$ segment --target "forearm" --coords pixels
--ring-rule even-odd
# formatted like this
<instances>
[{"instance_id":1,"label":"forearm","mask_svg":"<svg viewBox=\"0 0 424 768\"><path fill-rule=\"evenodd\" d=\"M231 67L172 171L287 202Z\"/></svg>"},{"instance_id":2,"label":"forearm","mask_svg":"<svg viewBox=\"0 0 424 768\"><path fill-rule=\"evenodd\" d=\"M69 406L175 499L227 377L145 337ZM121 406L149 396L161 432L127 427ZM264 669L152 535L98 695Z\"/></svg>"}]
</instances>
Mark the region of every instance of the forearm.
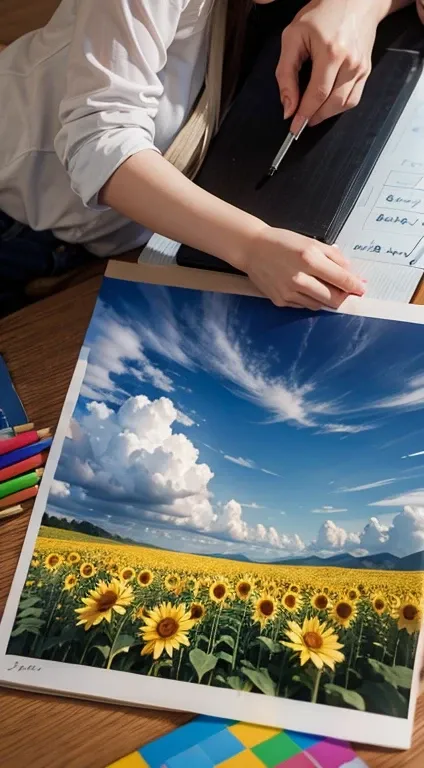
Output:
<instances>
[{"instance_id":1,"label":"forearm","mask_svg":"<svg viewBox=\"0 0 424 768\"><path fill-rule=\"evenodd\" d=\"M158 153L152 150L145 150L134 155L123 163L104 186L100 195L100 201L143 226L155 232L225 260L243 271L245 254L249 247L249 243L265 225L257 218L226 203L198 187L179 172Z\"/></svg>"}]
</instances>

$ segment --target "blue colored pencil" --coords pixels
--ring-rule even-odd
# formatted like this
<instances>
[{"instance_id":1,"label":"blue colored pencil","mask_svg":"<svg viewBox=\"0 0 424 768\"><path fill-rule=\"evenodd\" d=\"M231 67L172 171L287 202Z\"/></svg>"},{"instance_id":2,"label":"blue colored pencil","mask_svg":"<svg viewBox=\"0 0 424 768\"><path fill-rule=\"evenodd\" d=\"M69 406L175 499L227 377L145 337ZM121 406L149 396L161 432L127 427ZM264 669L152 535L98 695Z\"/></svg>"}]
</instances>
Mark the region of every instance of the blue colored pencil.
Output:
<instances>
[{"instance_id":1,"label":"blue colored pencil","mask_svg":"<svg viewBox=\"0 0 424 768\"><path fill-rule=\"evenodd\" d=\"M20 448L0 456L0 469L13 465L32 456L42 452L50 447L52 443L52 438L47 438Z\"/></svg>"}]
</instances>

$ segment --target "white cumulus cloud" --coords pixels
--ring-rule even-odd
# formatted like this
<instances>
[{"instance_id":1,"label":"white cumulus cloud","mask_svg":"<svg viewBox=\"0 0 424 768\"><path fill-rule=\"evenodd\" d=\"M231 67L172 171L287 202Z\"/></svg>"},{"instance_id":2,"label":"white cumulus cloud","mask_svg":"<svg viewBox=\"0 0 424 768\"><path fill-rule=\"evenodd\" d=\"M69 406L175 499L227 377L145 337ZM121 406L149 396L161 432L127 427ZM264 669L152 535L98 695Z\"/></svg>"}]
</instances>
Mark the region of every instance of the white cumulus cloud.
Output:
<instances>
[{"instance_id":1,"label":"white cumulus cloud","mask_svg":"<svg viewBox=\"0 0 424 768\"><path fill-rule=\"evenodd\" d=\"M65 498L70 495L70 487L69 483L68 483L54 479L53 480L50 487L50 492L53 496L58 497Z\"/></svg>"}]
</instances>

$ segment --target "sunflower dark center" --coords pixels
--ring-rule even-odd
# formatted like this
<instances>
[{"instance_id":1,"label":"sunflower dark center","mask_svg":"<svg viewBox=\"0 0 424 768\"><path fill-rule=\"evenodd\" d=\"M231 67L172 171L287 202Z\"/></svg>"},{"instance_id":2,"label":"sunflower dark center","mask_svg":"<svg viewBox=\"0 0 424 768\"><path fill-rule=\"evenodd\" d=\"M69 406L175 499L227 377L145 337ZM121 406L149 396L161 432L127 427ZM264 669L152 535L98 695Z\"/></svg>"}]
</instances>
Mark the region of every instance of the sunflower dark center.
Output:
<instances>
[{"instance_id":1,"label":"sunflower dark center","mask_svg":"<svg viewBox=\"0 0 424 768\"><path fill-rule=\"evenodd\" d=\"M250 593L251 589L251 587L249 583L245 582L241 582L238 587L238 591L240 595L245 596L246 596Z\"/></svg>"},{"instance_id":2,"label":"sunflower dark center","mask_svg":"<svg viewBox=\"0 0 424 768\"><path fill-rule=\"evenodd\" d=\"M409 621L413 621L417 616L418 612L416 606L408 604L403 609L403 615L405 619Z\"/></svg>"},{"instance_id":3,"label":"sunflower dark center","mask_svg":"<svg viewBox=\"0 0 424 768\"><path fill-rule=\"evenodd\" d=\"M162 619L157 626L157 631L158 635L162 638L168 638L174 635L178 630L178 625L176 621L172 618L168 617L169 618Z\"/></svg>"},{"instance_id":4,"label":"sunflower dark center","mask_svg":"<svg viewBox=\"0 0 424 768\"><path fill-rule=\"evenodd\" d=\"M383 600L381 599L376 599L374 604L377 611L378 610L383 610L385 606L385 604Z\"/></svg>"},{"instance_id":5,"label":"sunflower dark center","mask_svg":"<svg viewBox=\"0 0 424 768\"><path fill-rule=\"evenodd\" d=\"M298 586L294 585L292 585L291 590L293 592L297 593L299 590Z\"/></svg>"},{"instance_id":6,"label":"sunflower dark center","mask_svg":"<svg viewBox=\"0 0 424 768\"><path fill-rule=\"evenodd\" d=\"M130 569L125 569L122 574L122 576L124 579L128 579L131 578L132 574L132 570Z\"/></svg>"},{"instance_id":7,"label":"sunflower dark center","mask_svg":"<svg viewBox=\"0 0 424 768\"><path fill-rule=\"evenodd\" d=\"M116 593L112 590L107 590L98 598L97 603L98 610L102 612L106 612L116 604L117 598Z\"/></svg>"},{"instance_id":8,"label":"sunflower dark center","mask_svg":"<svg viewBox=\"0 0 424 768\"><path fill-rule=\"evenodd\" d=\"M328 598L324 595L320 595L316 597L315 601L315 605L317 609L322 610L326 608L328 604Z\"/></svg>"},{"instance_id":9,"label":"sunflower dark center","mask_svg":"<svg viewBox=\"0 0 424 768\"><path fill-rule=\"evenodd\" d=\"M59 561L59 557L55 555L51 555L49 559L49 563L51 566L55 566L57 565Z\"/></svg>"},{"instance_id":10,"label":"sunflower dark center","mask_svg":"<svg viewBox=\"0 0 424 768\"><path fill-rule=\"evenodd\" d=\"M88 564L83 567L83 574L86 575L90 575L92 572L92 566Z\"/></svg>"},{"instance_id":11,"label":"sunflower dark center","mask_svg":"<svg viewBox=\"0 0 424 768\"><path fill-rule=\"evenodd\" d=\"M191 608L191 618L194 619L200 619L203 615L203 610L202 606L198 605L193 605Z\"/></svg>"},{"instance_id":12,"label":"sunflower dark center","mask_svg":"<svg viewBox=\"0 0 424 768\"><path fill-rule=\"evenodd\" d=\"M318 633L314 632L307 632L303 637L304 642L307 647L313 650L317 650L321 648L323 644L322 637Z\"/></svg>"},{"instance_id":13,"label":"sunflower dark center","mask_svg":"<svg viewBox=\"0 0 424 768\"><path fill-rule=\"evenodd\" d=\"M213 588L213 592L214 596L218 599L222 599L225 595L226 593L226 589L224 585L222 584L218 584Z\"/></svg>"},{"instance_id":14,"label":"sunflower dark center","mask_svg":"<svg viewBox=\"0 0 424 768\"><path fill-rule=\"evenodd\" d=\"M286 595L284 602L285 602L286 607L291 608L293 608L296 604L296 599L295 595L288 594L290 595Z\"/></svg>"},{"instance_id":15,"label":"sunflower dark center","mask_svg":"<svg viewBox=\"0 0 424 768\"><path fill-rule=\"evenodd\" d=\"M144 584L148 584L150 581L150 574L147 572L142 572L139 577L139 579L140 583Z\"/></svg>"},{"instance_id":16,"label":"sunflower dark center","mask_svg":"<svg viewBox=\"0 0 424 768\"><path fill-rule=\"evenodd\" d=\"M348 619L352 614L352 606L345 602L341 602L337 607L337 615L342 619Z\"/></svg>"},{"instance_id":17,"label":"sunflower dark center","mask_svg":"<svg viewBox=\"0 0 424 768\"><path fill-rule=\"evenodd\" d=\"M267 617L271 616L273 613L274 609L274 605L272 601L270 600L262 600L260 604L260 610L263 615Z\"/></svg>"},{"instance_id":18,"label":"sunflower dark center","mask_svg":"<svg viewBox=\"0 0 424 768\"><path fill-rule=\"evenodd\" d=\"M349 598L351 599L355 599L357 595L356 590L350 590L348 594Z\"/></svg>"}]
</instances>

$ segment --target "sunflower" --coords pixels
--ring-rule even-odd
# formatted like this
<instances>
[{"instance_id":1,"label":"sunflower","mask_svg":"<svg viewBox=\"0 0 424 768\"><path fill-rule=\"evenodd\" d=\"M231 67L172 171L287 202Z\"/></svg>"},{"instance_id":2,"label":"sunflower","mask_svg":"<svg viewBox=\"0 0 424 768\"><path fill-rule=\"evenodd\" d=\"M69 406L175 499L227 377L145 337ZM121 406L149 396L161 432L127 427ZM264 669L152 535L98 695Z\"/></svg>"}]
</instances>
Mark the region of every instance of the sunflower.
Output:
<instances>
[{"instance_id":1,"label":"sunflower","mask_svg":"<svg viewBox=\"0 0 424 768\"><path fill-rule=\"evenodd\" d=\"M250 596L252 591L252 583L247 580L240 580L237 584L235 590L237 595L239 599L243 600L247 600Z\"/></svg>"},{"instance_id":2,"label":"sunflower","mask_svg":"<svg viewBox=\"0 0 424 768\"><path fill-rule=\"evenodd\" d=\"M253 621L260 623L262 629L266 625L268 621L273 619L277 612L277 604L273 597L269 595L263 595L255 603L253 615Z\"/></svg>"},{"instance_id":3,"label":"sunflower","mask_svg":"<svg viewBox=\"0 0 424 768\"><path fill-rule=\"evenodd\" d=\"M93 564L88 562L85 562L81 564L79 571L82 578L86 578L87 579L92 577L96 572L96 570Z\"/></svg>"},{"instance_id":4,"label":"sunflower","mask_svg":"<svg viewBox=\"0 0 424 768\"><path fill-rule=\"evenodd\" d=\"M137 580L139 585L143 588L147 588L153 582L154 576L151 570L146 569L141 571L140 571L137 576Z\"/></svg>"},{"instance_id":5,"label":"sunflower","mask_svg":"<svg viewBox=\"0 0 424 768\"><path fill-rule=\"evenodd\" d=\"M126 582L132 580L135 576L135 570L131 567L124 567L121 571L119 575L121 579L121 580Z\"/></svg>"},{"instance_id":6,"label":"sunflower","mask_svg":"<svg viewBox=\"0 0 424 768\"><path fill-rule=\"evenodd\" d=\"M192 593L194 597L196 597L199 591L200 584L198 579L193 576L191 576L186 579L185 584L185 588Z\"/></svg>"},{"instance_id":7,"label":"sunflower","mask_svg":"<svg viewBox=\"0 0 424 768\"><path fill-rule=\"evenodd\" d=\"M119 572L119 567L118 563L114 561L110 561L108 567L109 572L115 575L116 573L116 576Z\"/></svg>"},{"instance_id":8,"label":"sunflower","mask_svg":"<svg viewBox=\"0 0 424 768\"><path fill-rule=\"evenodd\" d=\"M350 601L354 602L360 598L361 594L358 588L352 587L347 591L346 595Z\"/></svg>"},{"instance_id":9,"label":"sunflower","mask_svg":"<svg viewBox=\"0 0 424 768\"><path fill-rule=\"evenodd\" d=\"M263 591L264 591L268 594L274 596L277 590L277 585L275 581L269 581L263 584Z\"/></svg>"},{"instance_id":10,"label":"sunflower","mask_svg":"<svg viewBox=\"0 0 424 768\"><path fill-rule=\"evenodd\" d=\"M226 583L222 581L215 581L211 586L209 590L209 595L211 600L217 603L223 603L228 596L229 592L229 589Z\"/></svg>"},{"instance_id":11,"label":"sunflower","mask_svg":"<svg viewBox=\"0 0 424 768\"><path fill-rule=\"evenodd\" d=\"M418 602L413 598L409 598L404 601L396 612L397 623L399 630L406 629L410 635L420 630L422 619L422 611Z\"/></svg>"},{"instance_id":12,"label":"sunflower","mask_svg":"<svg viewBox=\"0 0 424 768\"><path fill-rule=\"evenodd\" d=\"M63 558L59 554L55 553L51 553L44 559L44 567L51 571L55 570L62 562Z\"/></svg>"},{"instance_id":13,"label":"sunflower","mask_svg":"<svg viewBox=\"0 0 424 768\"><path fill-rule=\"evenodd\" d=\"M113 579L109 584L103 581L98 582L97 587L89 592L89 597L81 599L85 606L74 610L80 616L77 625L83 625L86 631L92 627L98 625L104 620L110 623L114 612L120 615L124 615L127 607L130 605L133 599L133 592L131 587L117 579Z\"/></svg>"},{"instance_id":14,"label":"sunflower","mask_svg":"<svg viewBox=\"0 0 424 768\"><path fill-rule=\"evenodd\" d=\"M178 650L181 645L189 646L190 642L187 635L195 624L195 620L191 619L190 611L186 611L186 605L183 603L178 606L173 606L169 603L162 603L149 612L149 616L144 618L145 626L141 628L140 634L145 644L141 652L141 656L148 655L153 655L153 659L157 660L165 650L171 659L174 650Z\"/></svg>"},{"instance_id":15,"label":"sunflower","mask_svg":"<svg viewBox=\"0 0 424 768\"><path fill-rule=\"evenodd\" d=\"M202 620L206 614L206 610L204 606L200 603L192 603L190 607L190 618L198 622Z\"/></svg>"},{"instance_id":16,"label":"sunflower","mask_svg":"<svg viewBox=\"0 0 424 768\"><path fill-rule=\"evenodd\" d=\"M336 623L345 628L349 627L356 617L357 613L357 608L354 603L346 598L342 598L336 602L331 613L331 617Z\"/></svg>"},{"instance_id":17,"label":"sunflower","mask_svg":"<svg viewBox=\"0 0 424 768\"><path fill-rule=\"evenodd\" d=\"M291 592L295 593L299 593L300 589L298 585L294 583L290 585L288 591Z\"/></svg>"},{"instance_id":18,"label":"sunflower","mask_svg":"<svg viewBox=\"0 0 424 768\"><path fill-rule=\"evenodd\" d=\"M318 592L312 596L310 601L312 606L315 610L322 611L328 610L332 606L328 595L322 592Z\"/></svg>"},{"instance_id":19,"label":"sunflower","mask_svg":"<svg viewBox=\"0 0 424 768\"><path fill-rule=\"evenodd\" d=\"M295 612L301 608L303 600L300 594L293 592L290 590L283 595L282 600L282 604L285 609L290 612Z\"/></svg>"},{"instance_id":20,"label":"sunflower","mask_svg":"<svg viewBox=\"0 0 424 768\"><path fill-rule=\"evenodd\" d=\"M33 586L35 582L33 581L35 580L27 580L25 583L25 587L29 588Z\"/></svg>"},{"instance_id":21,"label":"sunflower","mask_svg":"<svg viewBox=\"0 0 424 768\"><path fill-rule=\"evenodd\" d=\"M70 591L76 586L77 582L77 578L75 574L68 574L65 579L64 581L63 590L68 591Z\"/></svg>"},{"instance_id":22,"label":"sunflower","mask_svg":"<svg viewBox=\"0 0 424 768\"><path fill-rule=\"evenodd\" d=\"M303 666L307 661L312 661L316 668L322 669L325 664L334 671L335 663L340 663L344 661L345 657L339 650L344 646L338 642L338 636L331 627L324 622L320 623L317 617L304 619L302 627L294 621L288 621L289 630L285 632L290 641L279 641L285 646L300 654L300 665Z\"/></svg>"},{"instance_id":23,"label":"sunflower","mask_svg":"<svg viewBox=\"0 0 424 768\"><path fill-rule=\"evenodd\" d=\"M41 588L43 586L43 582L41 581L42 580L38 581L36 586L38 587L36 588Z\"/></svg>"},{"instance_id":24,"label":"sunflower","mask_svg":"<svg viewBox=\"0 0 424 768\"><path fill-rule=\"evenodd\" d=\"M383 594L379 593L373 595L371 602L374 611L379 615L381 615L386 612L388 608L388 604L386 599Z\"/></svg>"},{"instance_id":25,"label":"sunflower","mask_svg":"<svg viewBox=\"0 0 424 768\"><path fill-rule=\"evenodd\" d=\"M34 558L31 561L31 566L34 567L34 568L39 566L40 562L38 559Z\"/></svg>"},{"instance_id":26,"label":"sunflower","mask_svg":"<svg viewBox=\"0 0 424 768\"><path fill-rule=\"evenodd\" d=\"M181 580L180 576L178 574L174 573L172 574L168 574L165 578L164 582L165 588L169 591L175 591L180 586Z\"/></svg>"},{"instance_id":27,"label":"sunflower","mask_svg":"<svg viewBox=\"0 0 424 768\"><path fill-rule=\"evenodd\" d=\"M134 609L132 616L133 620L143 620L149 616L149 610L144 606L139 606Z\"/></svg>"},{"instance_id":28,"label":"sunflower","mask_svg":"<svg viewBox=\"0 0 424 768\"><path fill-rule=\"evenodd\" d=\"M77 563L79 562L81 558L79 553L75 552L70 552L67 557L67 562L72 565Z\"/></svg>"}]
</instances>

